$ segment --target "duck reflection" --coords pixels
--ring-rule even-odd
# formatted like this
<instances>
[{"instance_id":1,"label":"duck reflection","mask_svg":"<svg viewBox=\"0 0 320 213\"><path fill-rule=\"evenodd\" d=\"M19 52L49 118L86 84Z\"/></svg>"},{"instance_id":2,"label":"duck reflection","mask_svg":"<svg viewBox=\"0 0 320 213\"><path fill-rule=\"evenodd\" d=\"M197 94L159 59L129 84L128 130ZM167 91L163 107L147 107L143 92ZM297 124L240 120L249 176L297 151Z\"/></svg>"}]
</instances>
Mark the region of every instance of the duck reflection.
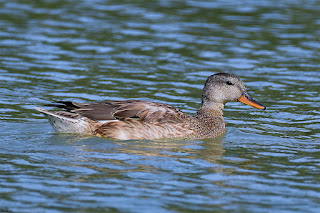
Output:
<instances>
[{"instance_id":1,"label":"duck reflection","mask_svg":"<svg viewBox=\"0 0 320 213\"><path fill-rule=\"evenodd\" d=\"M72 155L72 151L69 153L63 152L58 154L64 155L74 156L81 161L91 161L98 160L101 162L102 159L118 163L121 161L129 160L131 155L132 158L148 158L152 157L173 158L176 160L193 159L201 159L211 163L217 163L217 159L222 158L225 151L223 147L223 137L206 139L192 140L175 140L171 139L165 140L135 140L121 141L109 140L92 136L87 136L64 134L54 134L49 140L50 144L61 145L68 147L64 150L73 150L77 155ZM124 160L122 156L127 156Z\"/></svg>"}]
</instances>

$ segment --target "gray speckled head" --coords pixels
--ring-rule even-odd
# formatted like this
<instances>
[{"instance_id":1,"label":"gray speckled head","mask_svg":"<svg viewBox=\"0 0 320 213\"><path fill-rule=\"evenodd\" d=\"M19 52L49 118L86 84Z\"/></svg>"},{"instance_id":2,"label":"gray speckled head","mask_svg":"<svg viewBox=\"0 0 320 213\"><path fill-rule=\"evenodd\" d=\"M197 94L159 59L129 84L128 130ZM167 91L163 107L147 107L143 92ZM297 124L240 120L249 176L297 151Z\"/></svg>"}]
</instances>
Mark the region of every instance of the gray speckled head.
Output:
<instances>
[{"instance_id":1,"label":"gray speckled head","mask_svg":"<svg viewBox=\"0 0 320 213\"><path fill-rule=\"evenodd\" d=\"M225 103L233 101L239 101L257 108L259 108L259 103L255 101L250 97L246 91L243 81L237 76L232 74L226 73L219 73L209 76L204 86L202 97L202 102L203 106L215 107L216 106L222 107ZM239 99L244 96L250 101L244 102ZM262 109L264 106L260 104ZM253 106L253 103L258 105Z\"/></svg>"},{"instance_id":2,"label":"gray speckled head","mask_svg":"<svg viewBox=\"0 0 320 213\"><path fill-rule=\"evenodd\" d=\"M245 90L244 82L243 84L242 80L237 76L232 74L224 73L219 73L209 76L204 86L202 97L203 103L207 105L207 102L217 103L221 103L224 104L231 101L236 101L238 97L239 99Z\"/></svg>"}]
</instances>

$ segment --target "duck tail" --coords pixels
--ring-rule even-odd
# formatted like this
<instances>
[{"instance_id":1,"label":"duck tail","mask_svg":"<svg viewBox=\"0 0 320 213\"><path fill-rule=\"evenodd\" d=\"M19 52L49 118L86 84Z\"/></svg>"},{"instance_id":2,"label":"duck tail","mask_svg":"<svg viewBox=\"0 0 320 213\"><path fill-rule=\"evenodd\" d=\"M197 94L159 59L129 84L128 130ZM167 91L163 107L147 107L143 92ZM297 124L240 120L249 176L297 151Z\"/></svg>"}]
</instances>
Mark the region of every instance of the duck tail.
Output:
<instances>
[{"instance_id":1,"label":"duck tail","mask_svg":"<svg viewBox=\"0 0 320 213\"><path fill-rule=\"evenodd\" d=\"M93 134L98 127L101 126L101 123L80 115L76 113L73 113L65 111L49 111L41 108L35 107L36 110L44 114L47 118L52 126L57 132L70 133L91 134Z\"/></svg>"}]
</instances>

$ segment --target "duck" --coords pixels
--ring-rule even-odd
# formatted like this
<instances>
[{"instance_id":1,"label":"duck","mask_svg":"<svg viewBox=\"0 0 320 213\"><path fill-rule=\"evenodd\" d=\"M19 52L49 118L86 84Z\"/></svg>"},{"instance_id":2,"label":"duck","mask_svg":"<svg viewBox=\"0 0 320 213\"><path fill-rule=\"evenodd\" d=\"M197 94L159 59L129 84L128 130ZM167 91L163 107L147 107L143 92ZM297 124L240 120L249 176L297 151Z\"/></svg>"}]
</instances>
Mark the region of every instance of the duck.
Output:
<instances>
[{"instance_id":1,"label":"duck","mask_svg":"<svg viewBox=\"0 0 320 213\"><path fill-rule=\"evenodd\" d=\"M248 93L242 80L238 76L228 73L217 73L208 77L204 85L202 93L202 101L201 106L197 112L193 115L189 115L170 105L163 103L140 100L107 101L103 102L85 103L79 103L68 101L58 101L52 104L45 105L62 109L58 111L51 111L41 108L36 107L36 110L45 115L54 129L58 132L91 135L118 140L147 140L164 139L183 138L198 139L219 137L225 134L225 123L223 117L223 110L226 103L234 101L238 101L258 109L266 110L266 107L253 99Z\"/></svg>"}]
</instances>

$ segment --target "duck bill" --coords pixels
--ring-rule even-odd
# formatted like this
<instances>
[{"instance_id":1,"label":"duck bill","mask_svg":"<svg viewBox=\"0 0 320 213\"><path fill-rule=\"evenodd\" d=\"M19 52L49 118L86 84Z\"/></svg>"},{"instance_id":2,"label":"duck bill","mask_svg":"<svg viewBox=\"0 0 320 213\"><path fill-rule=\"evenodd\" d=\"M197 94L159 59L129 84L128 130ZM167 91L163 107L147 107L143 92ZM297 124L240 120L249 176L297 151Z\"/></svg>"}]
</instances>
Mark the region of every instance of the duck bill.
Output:
<instances>
[{"instance_id":1,"label":"duck bill","mask_svg":"<svg viewBox=\"0 0 320 213\"><path fill-rule=\"evenodd\" d=\"M256 101L246 92L244 92L241 97L237 99L238 101L248 105L256 108L265 110L266 108L265 106L261 104Z\"/></svg>"}]
</instances>

